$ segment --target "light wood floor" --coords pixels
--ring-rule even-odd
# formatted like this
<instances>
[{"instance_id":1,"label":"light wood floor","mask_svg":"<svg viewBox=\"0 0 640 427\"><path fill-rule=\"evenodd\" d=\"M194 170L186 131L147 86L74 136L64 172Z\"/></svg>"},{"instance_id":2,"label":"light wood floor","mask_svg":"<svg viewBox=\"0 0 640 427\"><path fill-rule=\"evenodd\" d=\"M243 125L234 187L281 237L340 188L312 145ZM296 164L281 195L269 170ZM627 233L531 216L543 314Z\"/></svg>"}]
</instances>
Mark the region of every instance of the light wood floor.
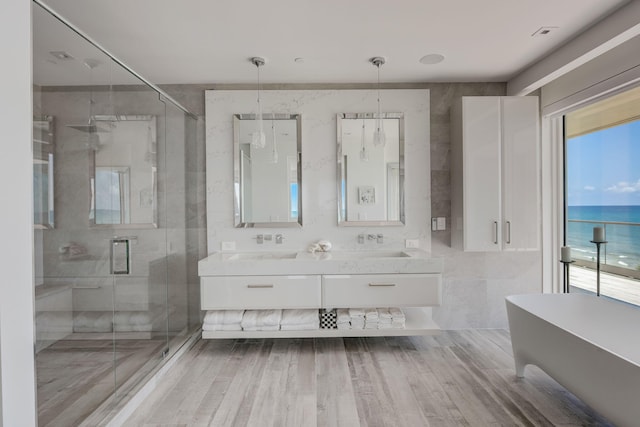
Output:
<instances>
[{"instance_id":1,"label":"light wood floor","mask_svg":"<svg viewBox=\"0 0 640 427\"><path fill-rule=\"evenodd\" d=\"M412 426L606 426L610 424L536 367L528 366L525 379L516 379L509 336L506 330L466 330L462 331L446 331L435 337L278 339L250 340L201 340L177 363L125 425L136 426Z\"/></svg>"},{"instance_id":2,"label":"light wood floor","mask_svg":"<svg viewBox=\"0 0 640 427\"><path fill-rule=\"evenodd\" d=\"M67 427L76 426L108 399L114 400L114 391L118 386L118 392L126 393L127 380L135 374L140 375L159 362L162 349L166 346L166 340L119 340L115 348L112 340L60 340L36 354L38 414L38 425Z\"/></svg>"}]
</instances>

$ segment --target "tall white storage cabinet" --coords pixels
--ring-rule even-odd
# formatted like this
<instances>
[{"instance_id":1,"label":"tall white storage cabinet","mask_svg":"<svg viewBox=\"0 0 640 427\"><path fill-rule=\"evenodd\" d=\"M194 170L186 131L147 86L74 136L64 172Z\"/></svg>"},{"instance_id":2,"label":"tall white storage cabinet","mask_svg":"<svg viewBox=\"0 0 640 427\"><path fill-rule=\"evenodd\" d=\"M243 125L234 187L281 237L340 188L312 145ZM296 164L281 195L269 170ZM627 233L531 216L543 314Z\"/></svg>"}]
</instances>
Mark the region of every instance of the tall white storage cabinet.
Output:
<instances>
[{"instance_id":1,"label":"tall white storage cabinet","mask_svg":"<svg viewBox=\"0 0 640 427\"><path fill-rule=\"evenodd\" d=\"M539 246L540 211L539 156L539 117L538 98L531 96L517 97L462 97L452 108L451 115L452 143L452 246L467 251L537 250Z\"/></svg>"}]
</instances>

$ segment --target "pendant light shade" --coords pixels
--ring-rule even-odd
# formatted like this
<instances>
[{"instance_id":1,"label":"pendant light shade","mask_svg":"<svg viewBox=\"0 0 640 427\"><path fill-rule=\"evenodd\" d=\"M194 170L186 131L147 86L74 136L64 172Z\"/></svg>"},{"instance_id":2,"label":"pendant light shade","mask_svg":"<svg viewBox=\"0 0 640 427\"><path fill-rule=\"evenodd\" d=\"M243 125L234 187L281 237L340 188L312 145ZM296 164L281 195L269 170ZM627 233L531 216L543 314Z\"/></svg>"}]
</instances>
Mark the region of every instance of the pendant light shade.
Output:
<instances>
[{"instance_id":1,"label":"pendant light shade","mask_svg":"<svg viewBox=\"0 0 640 427\"><path fill-rule=\"evenodd\" d=\"M263 120L261 97L260 74L260 67L265 64L265 59L260 57L251 57L250 62L257 67L257 94L256 117L256 130L252 134L252 138L251 145L256 148L264 148L266 145L266 136L264 131Z\"/></svg>"},{"instance_id":2,"label":"pendant light shade","mask_svg":"<svg viewBox=\"0 0 640 427\"><path fill-rule=\"evenodd\" d=\"M385 57L374 57L369 60L377 69L377 108L376 121L375 128L373 136L373 146L384 146L386 142L386 135L384 129L384 124L381 111L380 88L380 66L386 63Z\"/></svg>"}]
</instances>

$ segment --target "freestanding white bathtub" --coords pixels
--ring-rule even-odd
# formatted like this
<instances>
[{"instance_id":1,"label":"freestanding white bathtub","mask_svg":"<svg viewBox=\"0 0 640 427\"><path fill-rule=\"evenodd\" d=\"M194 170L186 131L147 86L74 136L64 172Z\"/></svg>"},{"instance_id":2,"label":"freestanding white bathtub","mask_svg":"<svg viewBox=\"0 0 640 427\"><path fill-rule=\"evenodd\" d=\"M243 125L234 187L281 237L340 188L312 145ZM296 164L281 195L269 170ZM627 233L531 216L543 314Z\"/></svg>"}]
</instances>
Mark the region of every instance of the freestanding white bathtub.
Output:
<instances>
[{"instance_id":1,"label":"freestanding white bathtub","mask_svg":"<svg viewBox=\"0 0 640 427\"><path fill-rule=\"evenodd\" d=\"M535 364L590 406L619 426L640 426L640 310L631 306L591 295L579 294L534 294L510 296L506 298L508 316L517 377L523 377L526 365Z\"/></svg>"}]
</instances>

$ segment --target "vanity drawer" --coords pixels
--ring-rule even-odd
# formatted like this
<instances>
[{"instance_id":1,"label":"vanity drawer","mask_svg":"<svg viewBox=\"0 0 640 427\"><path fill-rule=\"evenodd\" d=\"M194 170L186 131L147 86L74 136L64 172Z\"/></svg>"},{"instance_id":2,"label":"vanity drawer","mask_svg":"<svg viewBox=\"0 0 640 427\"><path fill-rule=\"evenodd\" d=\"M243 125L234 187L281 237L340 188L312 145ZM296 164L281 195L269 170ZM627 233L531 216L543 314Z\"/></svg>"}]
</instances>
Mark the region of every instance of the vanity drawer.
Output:
<instances>
[{"instance_id":1,"label":"vanity drawer","mask_svg":"<svg viewBox=\"0 0 640 427\"><path fill-rule=\"evenodd\" d=\"M323 307L328 308L384 307L403 306L436 306L441 304L441 274L377 274L375 275L331 275L323 276Z\"/></svg>"},{"instance_id":2,"label":"vanity drawer","mask_svg":"<svg viewBox=\"0 0 640 427\"><path fill-rule=\"evenodd\" d=\"M321 281L319 276L302 276L214 276L201 278L201 309L205 310L220 309L273 309L296 308L321 308Z\"/></svg>"}]
</instances>

